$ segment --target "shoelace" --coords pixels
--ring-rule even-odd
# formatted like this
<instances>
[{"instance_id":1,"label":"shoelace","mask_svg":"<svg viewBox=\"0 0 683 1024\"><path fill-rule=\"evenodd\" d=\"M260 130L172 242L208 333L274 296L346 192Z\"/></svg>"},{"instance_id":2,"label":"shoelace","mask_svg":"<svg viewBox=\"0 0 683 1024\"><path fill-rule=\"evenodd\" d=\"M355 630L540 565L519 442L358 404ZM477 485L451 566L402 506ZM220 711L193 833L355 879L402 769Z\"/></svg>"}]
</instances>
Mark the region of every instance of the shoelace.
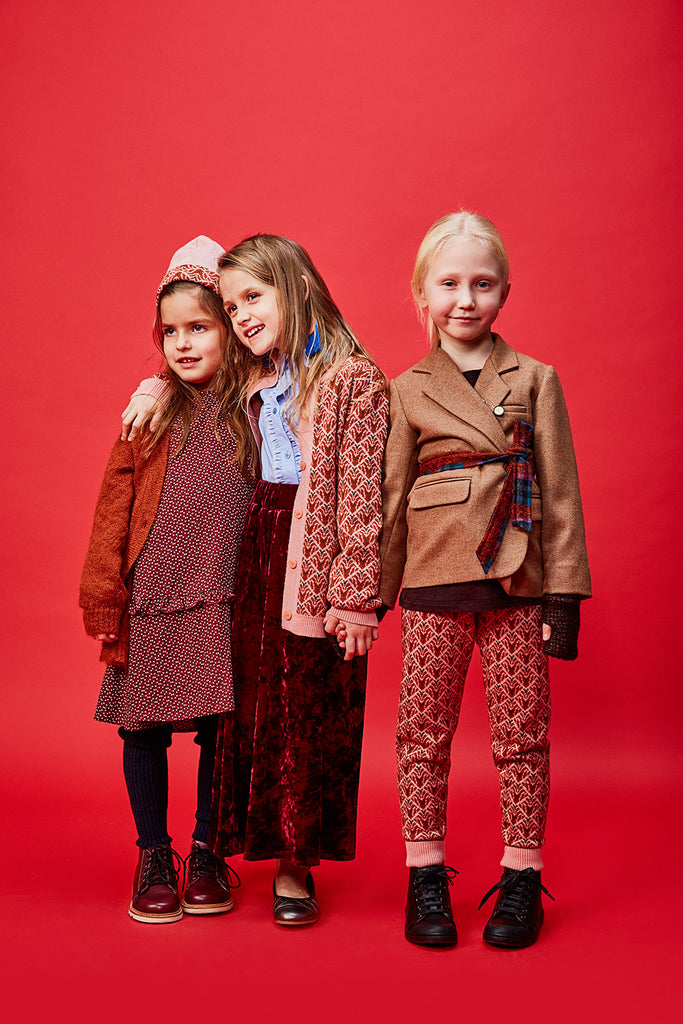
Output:
<instances>
[{"instance_id":1,"label":"shoelace","mask_svg":"<svg viewBox=\"0 0 683 1024\"><path fill-rule=\"evenodd\" d=\"M220 860L210 849L199 847L191 852L184 862L185 870L190 876L199 877L214 876L216 871L216 861ZM223 862L228 887L236 889L241 886L241 881L236 871L228 864Z\"/></svg>"},{"instance_id":2,"label":"shoelace","mask_svg":"<svg viewBox=\"0 0 683 1024\"><path fill-rule=\"evenodd\" d=\"M159 884L177 888L181 867L183 876L180 888L184 885L185 877L185 862L176 851L169 847L159 845L151 848L140 882L139 894L143 893L153 886Z\"/></svg>"},{"instance_id":3,"label":"shoelace","mask_svg":"<svg viewBox=\"0 0 683 1024\"><path fill-rule=\"evenodd\" d=\"M516 916L524 916L539 887L553 902L555 899L534 873L532 869L525 869L524 871L516 872L503 878L487 892L480 902L478 909L481 909L487 900L498 891L503 890L504 894L500 905L497 909L498 913Z\"/></svg>"},{"instance_id":4,"label":"shoelace","mask_svg":"<svg viewBox=\"0 0 683 1024\"><path fill-rule=\"evenodd\" d=\"M432 871L419 877L419 888L416 898L416 907L419 916L435 913L449 913L448 886L452 885L458 871L451 867L444 866L437 871Z\"/></svg>"}]
</instances>

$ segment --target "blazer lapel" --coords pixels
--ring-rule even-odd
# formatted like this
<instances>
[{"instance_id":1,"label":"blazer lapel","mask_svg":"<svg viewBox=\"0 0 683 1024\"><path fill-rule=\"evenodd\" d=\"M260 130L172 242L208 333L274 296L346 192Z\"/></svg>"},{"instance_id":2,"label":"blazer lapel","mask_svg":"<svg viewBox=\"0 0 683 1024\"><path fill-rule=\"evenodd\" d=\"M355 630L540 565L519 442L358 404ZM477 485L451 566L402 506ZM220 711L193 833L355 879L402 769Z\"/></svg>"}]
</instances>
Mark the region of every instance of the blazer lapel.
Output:
<instances>
[{"instance_id":1,"label":"blazer lapel","mask_svg":"<svg viewBox=\"0 0 683 1024\"><path fill-rule=\"evenodd\" d=\"M493 413L493 407L501 404L510 389L500 377L490 357L486 362L475 389L469 384L450 357L440 348L434 348L420 364L429 374L423 389L425 394L448 412L482 435L485 442L502 452L509 446L498 417Z\"/></svg>"},{"instance_id":2,"label":"blazer lapel","mask_svg":"<svg viewBox=\"0 0 683 1024\"><path fill-rule=\"evenodd\" d=\"M498 436L503 435L503 448L507 447L509 442L504 436L499 417L495 417L494 408L503 407L511 389L508 371L518 368L518 362L516 354L499 336L494 335L494 347L482 370L475 386L475 391L481 395L494 417L499 432Z\"/></svg>"},{"instance_id":3,"label":"blazer lapel","mask_svg":"<svg viewBox=\"0 0 683 1024\"><path fill-rule=\"evenodd\" d=\"M501 336L494 334L494 347L485 367L490 364L498 375L505 374L509 371L519 368L519 362L517 352L506 343Z\"/></svg>"}]
</instances>

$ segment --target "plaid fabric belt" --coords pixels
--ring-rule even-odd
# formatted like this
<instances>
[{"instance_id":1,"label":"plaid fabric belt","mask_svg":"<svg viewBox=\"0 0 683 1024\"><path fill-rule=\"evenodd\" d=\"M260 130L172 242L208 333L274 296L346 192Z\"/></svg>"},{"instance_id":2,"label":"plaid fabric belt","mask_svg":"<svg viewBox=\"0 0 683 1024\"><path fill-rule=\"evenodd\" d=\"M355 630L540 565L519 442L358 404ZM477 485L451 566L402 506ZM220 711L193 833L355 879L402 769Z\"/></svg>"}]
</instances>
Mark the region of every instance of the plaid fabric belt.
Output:
<instances>
[{"instance_id":1,"label":"plaid fabric belt","mask_svg":"<svg viewBox=\"0 0 683 1024\"><path fill-rule=\"evenodd\" d=\"M498 454L487 452L447 452L424 460L419 466L419 476L450 470L481 466L489 463L506 462L507 466L504 484L483 537L476 552L485 573L489 571L499 551L507 525L511 519L513 524L529 534L532 528L531 505L531 490L534 473L534 465L532 445L533 426L523 421L517 421L514 426L513 443L505 452Z\"/></svg>"}]
</instances>

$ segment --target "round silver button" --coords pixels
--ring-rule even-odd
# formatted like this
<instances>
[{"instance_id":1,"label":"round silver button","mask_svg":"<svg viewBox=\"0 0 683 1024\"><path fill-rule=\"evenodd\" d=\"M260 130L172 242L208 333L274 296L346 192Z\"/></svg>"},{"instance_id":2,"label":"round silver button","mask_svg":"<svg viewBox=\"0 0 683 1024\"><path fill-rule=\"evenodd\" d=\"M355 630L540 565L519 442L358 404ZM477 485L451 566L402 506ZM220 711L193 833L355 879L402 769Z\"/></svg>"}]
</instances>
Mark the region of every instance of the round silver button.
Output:
<instances>
[{"instance_id":1,"label":"round silver button","mask_svg":"<svg viewBox=\"0 0 683 1024\"><path fill-rule=\"evenodd\" d=\"M504 415L505 411L504 407L503 407L499 405L495 407L494 406L493 411L496 416L500 416Z\"/></svg>"}]
</instances>

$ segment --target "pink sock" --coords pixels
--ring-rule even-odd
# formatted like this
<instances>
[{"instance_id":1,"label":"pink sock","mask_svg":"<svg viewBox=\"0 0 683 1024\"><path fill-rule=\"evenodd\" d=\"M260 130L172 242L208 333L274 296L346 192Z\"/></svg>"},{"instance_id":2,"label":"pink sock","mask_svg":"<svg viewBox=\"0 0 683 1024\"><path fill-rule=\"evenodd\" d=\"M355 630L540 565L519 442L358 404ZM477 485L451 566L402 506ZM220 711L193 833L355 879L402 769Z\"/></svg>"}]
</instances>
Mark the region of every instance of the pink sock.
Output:
<instances>
[{"instance_id":1,"label":"pink sock","mask_svg":"<svg viewBox=\"0 0 683 1024\"><path fill-rule=\"evenodd\" d=\"M504 848L504 855L500 863L503 867L521 871L527 868L532 868L537 871L542 870L543 866L542 853L541 848L525 848L506 846Z\"/></svg>"},{"instance_id":2,"label":"pink sock","mask_svg":"<svg viewBox=\"0 0 683 1024\"><path fill-rule=\"evenodd\" d=\"M445 864L445 842L442 840L430 840L426 841L406 842L406 865L409 867L424 867L436 864Z\"/></svg>"}]
</instances>

